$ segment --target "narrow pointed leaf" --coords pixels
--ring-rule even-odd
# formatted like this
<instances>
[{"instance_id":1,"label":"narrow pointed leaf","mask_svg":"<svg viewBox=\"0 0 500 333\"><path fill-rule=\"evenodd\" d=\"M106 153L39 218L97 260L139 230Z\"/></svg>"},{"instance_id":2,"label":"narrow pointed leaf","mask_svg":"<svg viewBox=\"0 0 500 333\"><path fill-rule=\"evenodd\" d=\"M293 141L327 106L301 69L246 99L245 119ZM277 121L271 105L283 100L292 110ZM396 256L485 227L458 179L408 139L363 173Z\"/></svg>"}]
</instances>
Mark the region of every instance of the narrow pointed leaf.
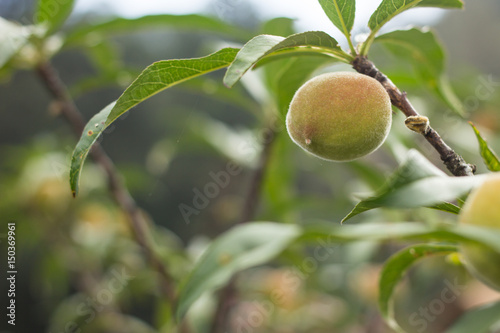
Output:
<instances>
[{"instance_id":1,"label":"narrow pointed leaf","mask_svg":"<svg viewBox=\"0 0 500 333\"><path fill-rule=\"evenodd\" d=\"M229 67L224 78L224 83L229 87L231 87L240 80L243 75L253 66L262 59L273 54L283 50L287 50L313 52L328 54L348 62L350 56L344 53L338 45L337 41L327 34L321 31L311 31L292 35L286 38L270 35L260 35L255 37L251 40L241 49L233 63Z\"/></svg>"},{"instance_id":2,"label":"narrow pointed leaf","mask_svg":"<svg viewBox=\"0 0 500 333\"><path fill-rule=\"evenodd\" d=\"M118 18L95 25L85 26L72 31L66 36L65 43L66 46L77 45L85 42L89 38L98 40L120 34L135 32L148 29L159 28L163 28L182 29L182 31L195 31L216 33L235 38L239 40L247 40L252 37L251 33L235 26L226 23L215 18L195 14L185 15L170 15L162 14L160 15L150 15L132 19L124 18Z\"/></svg>"},{"instance_id":3,"label":"narrow pointed leaf","mask_svg":"<svg viewBox=\"0 0 500 333\"><path fill-rule=\"evenodd\" d=\"M452 8L463 8L463 2L459 0L383 0L377 9L371 17L368 24L370 29L375 32L379 30L384 25L393 18L399 14L416 6L423 7Z\"/></svg>"},{"instance_id":4,"label":"narrow pointed leaf","mask_svg":"<svg viewBox=\"0 0 500 333\"><path fill-rule=\"evenodd\" d=\"M80 173L85 158L92 145L103 130L119 117L126 112L143 101L160 92L170 87L190 79L228 66L234 59L238 50L231 48L227 48L202 58L159 61L146 68L137 78L125 91L116 102L112 108L107 107L95 116L100 121L91 120L88 124L73 154L72 161L72 166L70 172L70 185L75 196L78 192L78 185ZM106 115L105 124L92 128L96 123L101 124L102 120ZM88 130L92 130L92 135L88 136Z\"/></svg>"},{"instance_id":5,"label":"narrow pointed leaf","mask_svg":"<svg viewBox=\"0 0 500 333\"><path fill-rule=\"evenodd\" d=\"M409 9L416 7L426 7L449 8L463 8L463 2L459 0L383 0L377 9L372 15L367 26L372 30L366 41L362 45L360 54L367 55L370 48L378 32L386 23L399 14Z\"/></svg>"},{"instance_id":6,"label":"narrow pointed leaf","mask_svg":"<svg viewBox=\"0 0 500 333\"><path fill-rule=\"evenodd\" d=\"M500 322L500 302L497 302L478 307L466 313L448 329L445 333L467 333L471 332L478 333L489 333L498 332L492 330L495 325L497 329Z\"/></svg>"},{"instance_id":7,"label":"narrow pointed leaf","mask_svg":"<svg viewBox=\"0 0 500 333\"><path fill-rule=\"evenodd\" d=\"M78 194L79 188L79 181L83 164L92 146L105 128L106 128L105 122L109 114L115 105L115 101L107 106L97 114L92 117L85 127L80 139L75 148L72 155L70 173L70 185L74 197Z\"/></svg>"},{"instance_id":8,"label":"narrow pointed leaf","mask_svg":"<svg viewBox=\"0 0 500 333\"><path fill-rule=\"evenodd\" d=\"M410 208L427 207L456 213L458 207L450 204L446 201L454 200L462 195L467 193L473 188L482 182L484 177L480 176L474 177L448 177L441 171L434 166L419 153L415 150L411 150L406 159L389 180L375 195L360 202L355 207L342 221L342 223L357 215L372 209L384 207L391 208Z\"/></svg>"},{"instance_id":9,"label":"narrow pointed leaf","mask_svg":"<svg viewBox=\"0 0 500 333\"><path fill-rule=\"evenodd\" d=\"M285 37L270 35L259 35L247 42L238 53L233 63L228 68L225 74L223 81L227 87L231 87L239 81L248 70L262 58L266 55L272 53L273 48L274 48L286 39Z\"/></svg>"},{"instance_id":10,"label":"narrow pointed leaf","mask_svg":"<svg viewBox=\"0 0 500 333\"><path fill-rule=\"evenodd\" d=\"M197 263L181 289L176 310L176 314L179 321L185 315L189 308L202 294L213 291L225 285L235 273L267 262L277 256L295 240L301 235L300 227L294 225L271 223L252 223L235 227L218 238L211 244Z\"/></svg>"},{"instance_id":11,"label":"narrow pointed leaf","mask_svg":"<svg viewBox=\"0 0 500 333\"><path fill-rule=\"evenodd\" d=\"M469 122L473 129L475 133L479 143L480 149L480 153L482 157L485 164L490 171L496 172L500 172L500 161L498 157L495 152L491 149L486 141L482 137L478 129L470 122Z\"/></svg>"},{"instance_id":12,"label":"narrow pointed leaf","mask_svg":"<svg viewBox=\"0 0 500 333\"><path fill-rule=\"evenodd\" d=\"M232 48L225 48L210 55L202 58L170 60L159 61L146 68L139 76L125 91L117 101L106 122L106 126L110 124L120 116L131 108L152 96L172 86L192 78L229 66L236 56L238 49Z\"/></svg>"},{"instance_id":13,"label":"narrow pointed leaf","mask_svg":"<svg viewBox=\"0 0 500 333\"><path fill-rule=\"evenodd\" d=\"M71 13L73 9L75 0L64 0L60 1L48 0L38 0L37 10L34 17L37 24L43 24L47 25L49 34L57 30L64 23Z\"/></svg>"},{"instance_id":14,"label":"narrow pointed leaf","mask_svg":"<svg viewBox=\"0 0 500 333\"><path fill-rule=\"evenodd\" d=\"M440 98L453 110L462 117L464 114L464 108L460 101L453 91L445 74L445 54L441 45L432 30L424 31L416 28L406 30L400 30L391 32L377 37L375 41L384 45L391 53L400 58L411 62L418 76L428 87L433 92Z\"/></svg>"},{"instance_id":15,"label":"narrow pointed leaf","mask_svg":"<svg viewBox=\"0 0 500 333\"><path fill-rule=\"evenodd\" d=\"M371 203L375 202L383 207L404 208L414 208L431 206L444 201L451 201L466 194L484 181L484 175L479 175L475 177L433 177L422 179L397 189L392 192L374 199Z\"/></svg>"},{"instance_id":16,"label":"narrow pointed leaf","mask_svg":"<svg viewBox=\"0 0 500 333\"><path fill-rule=\"evenodd\" d=\"M378 304L382 315L391 328L398 332L404 332L397 322L394 316L394 310L392 306L392 299L396 287L403 278L408 269L417 262L429 256L442 255L446 255L457 251L457 246L438 245L422 244L408 247L402 250L389 258L386 262L380 276L379 285L379 297Z\"/></svg>"},{"instance_id":17,"label":"narrow pointed leaf","mask_svg":"<svg viewBox=\"0 0 500 333\"><path fill-rule=\"evenodd\" d=\"M461 0L422 0L418 5L417 3L417 7L432 7L448 9L463 9L464 7L464 2Z\"/></svg>"},{"instance_id":18,"label":"narrow pointed leaf","mask_svg":"<svg viewBox=\"0 0 500 333\"><path fill-rule=\"evenodd\" d=\"M427 224L411 222L388 223L368 223L348 225L350 224L341 225L329 222L324 223L308 225L304 227L304 233L300 239L302 241L307 241L327 238L329 241L341 243L352 242L360 240L383 241L393 240L404 241L427 241L432 240L438 242L469 243L481 243L495 251L500 253L500 243L498 239L500 232L494 229L461 224L455 225L431 226Z\"/></svg>"},{"instance_id":19,"label":"narrow pointed leaf","mask_svg":"<svg viewBox=\"0 0 500 333\"><path fill-rule=\"evenodd\" d=\"M398 188L424 178L431 177L445 177L446 174L429 161L429 160L418 151L414 149L409 150L409 151L401 164L390 178L386 185L382 189L381 191L387 191L391 189Z\"/></svg>"},{"instance_id":20,"label":"narrow pointed leaf","mask_svg":"<svg viewBox=\"0 0 500 333\"><path fill-rule=\"evenodd\" d=\"M414 7L423 0L383 0L377 9L372 15L370 19L368 24L369 28L373 31L378 31L384 25L393 18L399 14L405 11Z\"/></svg>"},{"instance_id":21,"label":"narrow pointed leaf","mask_svg":"<svg viewBox=\"0 0 500 333\"><path fill-rule=\"evenodd\" d=\"M435 204L437 205L427 207L429 208L446 212L457 215L460 213L461 208L453 204L446 202L445 203Z\"/></svg>"},{"instance_id":22,"label":"narrow pointed leaf","mask_svg":"<svg viewBox=\"0 0 500 333\"><path fill-rule=\"evenodd\" d=\"M484 176L477 176L475 177L432 177L423 179L379 195L362 201L356 205L354 209L341 221L344 222L353 217L359 214L375 208L417 208L424 207L435 208L447 201L451 201L455 200L459 197L466 194L479 185L484 181Z\"/></svg>"},{"instance_id":23,"label":"narrow pointed leaf","mask_svg":"<svg viewBox=\"0 0 500 333\"><path fill-rule=\"evenodd\" d=\"M438 176L445 176L445 174L424 157L419 151L411 149L408 153L405 159L399 167L389 179L386 184L379 189L374 196L375 197L388 193L395 189L405 186L415 181L429 177ZM367 200L363 200L355 206L355 207L342 221L342 223L355 216L369 210L381 207L374 203L372 204L367 202Z\"/></svg>"},{"instance_id":24,"label":"narrow pointed leaf","mask_svg":"<svg viewBox=\"0 0 500 333\"><path fill-rule=\"evenodd\" d=\"M350 33L352 29L354 24L356 7L355 6L355 0L318 0L323 9L326 14L335 26L348 38L350 38Z\"/></svg>"}]
</instances>

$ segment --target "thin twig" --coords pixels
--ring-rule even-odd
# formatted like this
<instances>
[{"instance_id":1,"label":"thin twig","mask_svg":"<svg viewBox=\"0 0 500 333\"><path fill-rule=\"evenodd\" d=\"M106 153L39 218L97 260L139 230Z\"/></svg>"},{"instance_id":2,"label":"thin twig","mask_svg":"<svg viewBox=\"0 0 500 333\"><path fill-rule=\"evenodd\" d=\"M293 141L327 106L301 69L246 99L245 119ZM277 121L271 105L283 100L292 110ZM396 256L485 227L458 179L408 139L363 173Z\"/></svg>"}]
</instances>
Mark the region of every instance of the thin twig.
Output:
<instances>
[{"instance_id":1,"label":"thin twig","mask_svg":"<svg viewBox=\"0 0 500 333\"><path fill-rule=\"evenodd\" d=\"M111 160L104 151L100 145L96 143L90 152L90 155L97 164L103 169L107 176L109 189L118 205L127 213L132 232L137 242L143 250L145 256L152 266L160 274L160 288L163 295L172 303L175 301L175 292L173 280L160 258L158 258L149 239L148 224L141 214L140 210L119 176L116 168ZM85 124L84 118L74 103L65 84L61 80L56 70L49 61L37 65L36 71L46 87L59 105L61 115L66 119L73 129L74 132L79 138L84 128Z\"/></svg>"},{"instance_id":2,"label":"thin twig","mask_svg":"<svg viewBox=\"0 0 500 333\"><path fill-rule=\"evenodd\" d=\"M401 92L393 82L385 75L367 58L363 56L357 56L352 63L354 69L360 73L373 77L381 83L387 91L391 99L392 104L402 111L408 117L421 117L410 102L405 92ZM468 163L451 148L447 145L437 132L433 128L429 126L425 132L421 133L425 138L434 148L439 154L441 159L449 171L455 176L473 176L476 169L474 165Z\"/></svg>"},{"instance_id":3,"label":"thin twig","mask_svg":"<svg viewBox=\"0 0 500 333\"><path fill-rule=\"evenodd\" d=\"M272 147L275 140L276 134L273 130L269 130L270 135L264 143L259 159L258 164L250 180L250 185L240 219L239 223L241 224L251 221L255 216L260 198L263 181L265 173L271 154ZM227 319L231 308L237 303L238 293L236 286L236 277L235 275L219 293L218 303L213 320L210 332L215 333L226 332Z\"/></svg>"}]
</instances>

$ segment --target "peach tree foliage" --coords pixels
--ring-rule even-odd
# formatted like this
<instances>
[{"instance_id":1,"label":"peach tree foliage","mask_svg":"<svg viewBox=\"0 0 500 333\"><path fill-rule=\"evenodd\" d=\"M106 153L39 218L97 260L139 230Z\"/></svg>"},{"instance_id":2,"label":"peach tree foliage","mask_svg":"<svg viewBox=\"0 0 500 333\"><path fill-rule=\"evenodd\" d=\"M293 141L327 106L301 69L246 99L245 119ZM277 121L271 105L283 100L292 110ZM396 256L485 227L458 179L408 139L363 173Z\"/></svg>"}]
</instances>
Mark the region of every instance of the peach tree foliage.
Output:
<instances>
[{"instance_id":1,"label":"peach tree foliage","mask_svg":"<svg viewBox=\"0 0 500 333\"><path fill-rule=\"evenodd\" d=\"M74 196L78 194L80 176L85 159L101 134L128 111L149 98L173 86L222 69L226 70L222 84L231 89L250 70L263 68L263 83L270 93L275 111L283 119L295 92L318 68L337 63L352 65L359 73L371 76L380 82L391 98L392 104L409 117L420 117L403 94L369 59L372 44L380 44L386 52L412 65L418 82L463 119L467 117L446 76L444 52L433 31L414 28L381 34L381 28L398 14L415 7L430 7L460 9L465 5L459 0L383 0L368 22L369 33L364 41L355 46L351 32L355 18L356 0L318 0L326 15L346 38L348 49L343 49L335 39L321 30L289 34L287 29L275 29L275 35L263 34L252 37L248 32L212 18L199 15L161 15L132 19L118 19L60 34L58 30L71 12L73 1L64 1L55 8L50 0L39 0L35 24L24 26L0 19L3 32L0 36L0 66L7 70L35 67L65 48L79 47L87 50L104 74L99 80L117 80L119 74L111 56L102 61L102 56L111 52L103 42L89 47L86 43L88 36L106 37L114 33L152 27L173 27L189 30L209 31L229 39L247 43L238 48L223 48L203 57L186 59L169 59L156 62L143 70L118 98L92 117L83 130L72 157L69 183ZM480 244L498 257L500 253L500 231L466 224L438 224L414 223L342 224L338 221L300 225L257 221L235 226L227 232L214 239L180 286L174 311L176 319L181 321L193 303L206 293L212 293L226 285L237 272L269 262L295 244L311 244L320 239L335 243L346 243L364 240L380 241L395 240L415 243L388 258L380 277L379 288L379 307L382 315L394 330L404 332L396 321L392 304L395 288L412 264L429 257L456 253L461 246ZM440 170L418 151L410 150L392 174L374 194L361 200L341 222L346 222L354 216L376 208L404 209L425 207L453 214L460 214L462 199L488 175L471 175L473 169L437 136L425 119L422 130L418 130L437 151L451 172L461 169L468 177L453 177ZM500 319L497 303L487 307L473 310L460 319L449 332L463 332L480 318L483 325L492 324ZM500 161L474 126L484 163L493 172L500 171ZM26 49L36 49L35 56L27 57ZM267 126L268 116L263 116L263 126ZM279 18L272 23L279 26ZM221 265L221 257L226 258Z\"/></svg>"}]
</instances>

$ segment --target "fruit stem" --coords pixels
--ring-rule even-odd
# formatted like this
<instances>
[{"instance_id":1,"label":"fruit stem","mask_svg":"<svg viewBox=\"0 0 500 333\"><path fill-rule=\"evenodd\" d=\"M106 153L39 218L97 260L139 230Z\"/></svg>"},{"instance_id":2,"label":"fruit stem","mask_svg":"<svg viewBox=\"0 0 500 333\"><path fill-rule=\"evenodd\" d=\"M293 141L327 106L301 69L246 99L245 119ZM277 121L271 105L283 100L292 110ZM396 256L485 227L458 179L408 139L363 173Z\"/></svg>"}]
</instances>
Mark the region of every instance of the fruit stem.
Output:
<instances>
[{"instance_id":1,"label":"fruit stem","mask_svg":"<svg viewBox=\"0 0 500 333\"><path fill-rule=\"evenodd\" d=\"M374 78L382 84L390 96L392 104L404 113L408 117L421 117L415 109L407 97L406 92L401 92L398 87L369 60L366 56L358 55L351 64L356 71ZM476 166L468 163L450 147L444 141L441 137L432 127L428 126L425 131L421 133L440 155L441 159L449 171L455 176L473 176L476 170Z\"/></svg>"}]
</instances>

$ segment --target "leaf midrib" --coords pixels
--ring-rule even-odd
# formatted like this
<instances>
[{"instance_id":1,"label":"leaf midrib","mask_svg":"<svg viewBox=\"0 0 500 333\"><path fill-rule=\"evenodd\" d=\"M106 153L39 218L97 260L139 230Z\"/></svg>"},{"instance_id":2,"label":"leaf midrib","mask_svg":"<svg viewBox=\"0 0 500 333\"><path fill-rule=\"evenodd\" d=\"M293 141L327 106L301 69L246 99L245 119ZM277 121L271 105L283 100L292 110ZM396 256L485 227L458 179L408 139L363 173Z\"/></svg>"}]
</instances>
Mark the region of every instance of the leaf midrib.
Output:
<instances>
[{"instance_id":1,"label":"leaf midrib","mask_svg":"<svg viewBox=\"0 0 500 333\"><path fill-rule=\"evenodd\" d=\"M198 73L176 81L168 84L165 84L163 89L158 90L144 98L140 99L129 99L118 104L119 99L116 106L111 110L110 115L112 115L114 110L118 109L122 106L127 104L132 101L137 102L141 102L152 97L166 89L173 86L200 76L205 74L206 72L193 69L194 68L189 68L190 70L197 71ZM110 125L113 122L129 109L131 108L127 106L125 110L123 110L113 118L108 117L106 121L106 126ZM229 65L223 63L221 66L213 67L210 71L214 71L225 68ZM168 68L175 68L173 67L181 68L181 66L172 66ZM130 87L134 85L135 81L130 85ZM131 103L135 105L139 103ZM164 69L158 69L159 71ZM154 84L160 84L159 82ZM145 84L147 83L142 83Z\"/></svg>"},{"instance_id":2,"label":"leaf midrib","mask_svg":"<svg viewBox=\"0 0 500 333\"><path fill-rule=\"evenodd\" d=\"M422 1L423 0L415 0L408 4L409 5L404 5L395 11L393 15L389 15L386 19L378 23L377 26L372 30L373 34L376 34L382 27L383 26L393 18L401 13ZM378 15L380 15L380 13L377 14L377 19L376 21L378 22Z\"/></svg>"},{"instance_id":3,"label":"leaf midrib","mask_svg":"<svg viewBox=\"0 0 500 333\"><path fill-rule=\"evenodd\" d=\"M338 1L337 0L333 0L334 5L338 14L339 19L341 24L344 31L344 35L347 37L350 36L350 32L349 32L345 23L345 21L342 15L342 11L340 9L338 5Z\"/></svg>"}]
</instances>

